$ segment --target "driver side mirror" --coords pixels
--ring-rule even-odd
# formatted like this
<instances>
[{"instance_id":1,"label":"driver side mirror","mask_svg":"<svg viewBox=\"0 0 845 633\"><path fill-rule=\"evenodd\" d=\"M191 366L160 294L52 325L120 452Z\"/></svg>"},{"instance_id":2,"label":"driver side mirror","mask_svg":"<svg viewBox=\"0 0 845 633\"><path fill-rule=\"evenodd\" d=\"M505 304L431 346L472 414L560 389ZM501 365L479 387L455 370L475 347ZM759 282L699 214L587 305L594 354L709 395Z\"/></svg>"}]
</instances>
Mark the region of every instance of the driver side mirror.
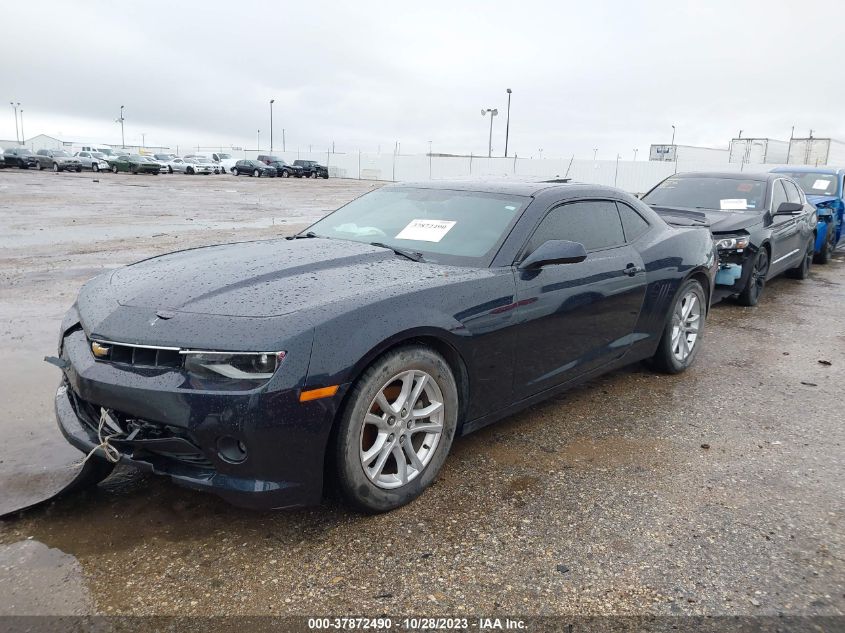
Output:
<instances>
[{"instance_id":1,"label":"driver side mirror","mask_svg":"<svg viewBox=\"0 0 845 633\"><path fill-rule=\"evenodd\" d=\"M789 202L782 202L776 211L775 215L795 215L803 211L803 205L799 203Z\"/></svg>"},{"instance_id":2,"label":"driver side mirror","mask_svg":"<svg viewBox=\"0 0 845 633\"><path fill-rule=\"evenodd\" d=\"M548 240L542 244L530 254L519 264L519 268L523 270L530 269L538 269L545 265L558 264L578 263L584 261L587 257L587 253L583 244L576 242L565 240Z\"/></svg>"}]
</instances>

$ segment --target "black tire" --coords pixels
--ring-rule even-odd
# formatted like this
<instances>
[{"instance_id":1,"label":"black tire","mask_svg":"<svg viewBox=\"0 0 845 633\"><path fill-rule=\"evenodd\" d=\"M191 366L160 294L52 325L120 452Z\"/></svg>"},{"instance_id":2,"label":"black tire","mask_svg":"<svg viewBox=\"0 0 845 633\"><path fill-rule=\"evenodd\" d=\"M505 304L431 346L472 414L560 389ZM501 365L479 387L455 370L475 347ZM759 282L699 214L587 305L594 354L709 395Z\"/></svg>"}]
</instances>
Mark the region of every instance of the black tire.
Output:
<instances>
[{"instance_id":1,"label":"black tire","mask_svg":"<svg viewBox=\"0 0 845 633\"><path fill-rule=\"evenodd\" d=\"M768 252L765 248L761 248L757 254L752 265L753 266L745 287L739 295L737 300L740 305L749 307L756 306L764 290L769 267L769 259Z\"/></svg>"},{"instance_id":2,"label":"black tire","mask_svg":"<svg viewBox=\"0 0 845 633\"><path fill-rule=\"evenodd\" d=\"M98 173L99 171L99 167L97 163L93 163L92 166L92 170L94 173Z\"/></svg>"},{"instance_id":3,"label":"black tire","mask_svg":"<svg viewBox=\"0 0 845 633\"><path fill-rule=\"evenodd\" d=\"M115 174L119 173L117 172L119 171L117 166L116 165L112 167L112 172Z\"/></svg>"},{"instance_id":4,"label":"black tire","mask_svg":"<svg viewBox=\"0 0 845 633\"><path fill-rule=\"evenodd\" d=\"M40 160L37 164L37 168L39 171L44 169L43 163L41 163Z\"/></svg>"},{"instance_id":5,"label":"black tire","mask_svg":"<svg viewBox=\"0 0 845 633\"><path fill-rule=\"evenodd\" d=\"M82 169L82 167L81 166L77 166L75 171L78 173L81 173Z\"/></svg>"},{"instance_id":6,"label":"black tire","mask_svg":"<svg viewBox=\"0 0 845 633\"><path fill-rule=\"evenodd\" d=\"M807 243L804 254L799 265L786 271L786 275L791 278L802 280L807 279L809 276L814 257L814 245L815 241L812 237Z\"/></svg>"},{"instance_id":7,"label":"black tire","mask_svg":"<svg viewBox=\"0 0 845 633\"><path fill-rule=\"evenodd\" d=\"M287 170L282 170L281 175L282 178L289 178L290 174Z\"/></svg>"},{"instance_id":8,"label":"black tire","mask_svg":"<svg viewBox=\"0 0 845 633\"><path fill-rule=\"evenodd\" d=\"M685 371L694 361L700 347L707 314L707 303L705 290L700 282L694 279L689 279L681 285L672 304L672 308L655 355L651 359L652 366L663 373L676 374ZM693 326L697 328L691 344L691 349L687 347L691 333L685 329ZM689 317L685 320L682 316L686 308L689 308ZM699 312L697 318L691 318L695 309ZM682 345L686 352L685 358L681 349ZM674 337L678 328L678 336Z\"/></svg>"},{"instance_id":9,"label":"black tire","mask_svg":"<svg viewBox=\"0 0 845 633\"><path fill-rule=\"evenodd\" d=\"M235 167L234 166L231 170L231 174L235 176L238 176L239 174L239 170Z\"/></svg>"},{"instance_id":10,"label":"black tire","mask_svg":"<svg viewBox=\"0 0 845 633\"><path fill-rule=\"evenodd\" d=\"M326 174L321 177L324 179L328 179L330 175Z\"/></svg>"},{"instance_id":11,"label":"black tire","mask_svg":"<svg viewBox=\"0 0 845 633\"><path fill-rule=\"evenodd\" d=\"M59 167L58 163L53 163L52 170L53 168L54 173L57 173L61 171L60 167Z\"/></svg>"},{"instance_id":12,"label":"black tire","mask_svg":"<svg viewBox=\"0 0 845 633\"><path fill-rule=\"evenodd\" d=\"M253 177L259 177L261 176L261 172L257 169L256 168L253 172Z\"/></svg>"},{"instance_id":13,"label":"black tire","mask_svg":"<svg viewBox=\"0 0 845 633\"><path fill-rule=\"evenodd\" d=\"M130 168L131 173L134 175L138 175L138 173L139 173L137 168Z\"/></svg>"},{"instance_id":14,"label":"black tire","mask_svg":"<svg viewBox=\"0 0 845 633\"><path fill-rule=\"evenodd\" d=\"M821 250L814 258L814 263L824 265L829 263L835 249L835 227L832 222L829 226L827 239Z\"/></svg>"},{"instance_id":15,"label":"black tire","mask_svg":"<svg viewBox=\"0 0 845 633\"><path fill-rule=\"evenodd\" d=\"M346 502L357 510L368 513L386 512L407 504L418 496L432 483L446 459L456 430L459 404L457 386L449 365L439 354L424 346L415 345L399 348L387 353L376 361L362 374L352 387L341 415L334 445L334 463L339 491ZM361 455L366 440L364 418L371 413L376 416L375 397L384 389L390 389L391 379L410 369L426 373L443 398L442 429L437 442L421 470L413 472L406 484L391 488L377 486L365 473ZM410 424L403 421L397 413L392 424L391 440L385 439L384 446L389 441L405 460L404 448L416 449L416 442L422 445L416 450L424 450L427 436L409 433ZM399 471L392 449L382 467L385 472L392 466ZM387 425L389 414L383 411L382 417Z\"/></svg>"},{"instance_id":16,"label":"black tire","mask_svg":"<svg viewBox=\"0 0 845 633\"><path fill-rule=\"evenodd\" d=\"M169 174L173 174L173 171L172 166L168 166L168 172Z\"/></svg>"},{"instance_id":17,"label":"black tire","mask_svg":"<svg viewBox=\"0 0 845 633\"><path fill-rule=\"evenodd\" d=\"M191 167L187 167L186 170L186 174L191 175L195 174L194 173L194 169Z\"/></svg>"}]
</instances>

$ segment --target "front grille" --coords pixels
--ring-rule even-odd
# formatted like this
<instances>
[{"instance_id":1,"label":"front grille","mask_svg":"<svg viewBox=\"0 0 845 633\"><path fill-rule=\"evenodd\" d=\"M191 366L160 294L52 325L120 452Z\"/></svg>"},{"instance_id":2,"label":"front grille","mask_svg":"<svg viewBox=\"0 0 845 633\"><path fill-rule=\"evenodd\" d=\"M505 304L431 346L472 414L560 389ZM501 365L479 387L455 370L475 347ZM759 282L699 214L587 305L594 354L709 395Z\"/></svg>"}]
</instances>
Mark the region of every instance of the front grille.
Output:
<instances>
[{"instance_id":1,"label":"front grille","mask_svg":"<svg viewBox=\"0 0 845 633\"><path fill-rule=\"evenodd\" d=\"M97 360L108 361L136 366L171 368L181 368L183 363L183 358L178 349L134 346L130 345L100 341L92 341L108 351L103 355L94 354Z\"/></svg>"}]
</instances>

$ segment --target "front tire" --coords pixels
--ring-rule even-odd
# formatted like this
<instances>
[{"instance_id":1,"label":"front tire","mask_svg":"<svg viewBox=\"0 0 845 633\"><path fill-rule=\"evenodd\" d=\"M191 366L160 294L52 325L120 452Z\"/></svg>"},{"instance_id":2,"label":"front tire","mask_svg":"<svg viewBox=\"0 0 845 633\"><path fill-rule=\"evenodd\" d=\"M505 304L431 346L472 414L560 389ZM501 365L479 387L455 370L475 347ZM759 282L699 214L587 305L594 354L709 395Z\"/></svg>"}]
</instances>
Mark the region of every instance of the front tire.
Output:
<instances>
[{"instance_id":1,"label":"front tire","mask_svg":"<svg viewBox=\"0 0 845 633\"><path fill-rule=\"evenodd\" d=\"M792 278L802 280L807 279L809 276L814 254L814 239L811 238L808 242L804 254L800 263L797 267L787 270L786 275Z\"/></svg>"},{"instance_id":2,"label":"front tire","mask_svg":"<svg viewBox=\"0 0 845 633\"><path fill-rule=\"evenodd\" d=\"M92 166L92 170L94 173L98 173L99 171L99 167L95 162Z\"/></svg>"},{"instance_id":3,"label":"front tire","mask_svg":"<svg viewBox=\"0 0 845 633\"><path fill-rule=\"evenodd\" d=\"M818 264L824 265L829 263L835 249L835 226L831 224L828 231L828 237L819 253L814 258L814 262Z\"/></svg>"},{"instance_id":4,"label":"front tire","mask_svg":"<svg viewBox=\"0 0 845 633\"><path fill-rule=\"evenodd\" d=\"M60 170L59 166L57 163L53 163L52 170L53 168L54 173L58 173Z\"/></svg>"},{"instance_id":5,"label":"front tire","mask_svg":"<svg viewBox=\"0 0 845 633\"><path fill-rule=\"evenodd\" d=\"M257 178L260 177L261 173L258 169L254 169L252 176Z\"/></svg>"},{"instance_id":6,"label":"front tire","mask_svg":"<svg viewBox=\"0 0 845 633\"><path fill-rule=\"evenodd\" d=\"M239 174L239 170L236 168L232 168L231 173L234 176L238 176Z\"/></svg>"},{"instance_id":7,"label":"front tire","mask_svg":"<svg viewBox=\"0 0 845 633\"><path fill-rule=\"evenodd\" d=\"M289 178L290 175L288 171L286 170L282 170L281 175L282 178Z\"/></svg>"},{"instance_id":8,"label":"front tire","mask_svg":"<svg viewBox=\"0 0 845 633\"><path fill-rule=\"evenodd\" d=\"M37 164L37 167L39 171L44 169L44 168L43 164L39 161Z\"/></svg>"},{"instance_id":9,"label":"front tire","mask_svg":"<svg viewBox=\"0 0 845 633\"><path fill-rule=\"evenodd\" d=\"M449 366L441 356L429 348L417 345L397 349L384 355L365 371L352 388L341 417L334 447L338 485L342 496L349 505L363 512L376 513L392 510L408 503L418 496L432 483L446 459L456 430L459 402L456 381Z\"/></svg>"},{"instance_id":10,"label":"front tire","mask_svg":"<svg viewBox=\"0 0 845 633\"><path fill-rule=\"evenodd\" d=\"M745 287L738 297L738 304L749 307L756 306L762 294L764 289L769 268L769 257L766 248L761 248L754 260L752 266L752 270Z\"/></svg>"},{"instance_id":11,"label":"front tire","mask_svg":"<svg viewBox=\"0 0 845 633\"><path fill-rule=\"evenodd\" d=\"M700 282L691 278L685 282L677 292L671 315L666 325L656 353L652 359L654 367L663 373L674 374L682 372L690 366L696 357L707 314L706 294Z\"/></svg>"},{"instance_id":12,"label":"front tire","mask_svg":"<svg viewBox=\"0 0 845 633\"><path fill-rule=\"evenodd\" d=\"M113 166L112 168L112 172L115 174L119 173L117 172L119 171L117 166Z\"/></svg>"}]
</instances>

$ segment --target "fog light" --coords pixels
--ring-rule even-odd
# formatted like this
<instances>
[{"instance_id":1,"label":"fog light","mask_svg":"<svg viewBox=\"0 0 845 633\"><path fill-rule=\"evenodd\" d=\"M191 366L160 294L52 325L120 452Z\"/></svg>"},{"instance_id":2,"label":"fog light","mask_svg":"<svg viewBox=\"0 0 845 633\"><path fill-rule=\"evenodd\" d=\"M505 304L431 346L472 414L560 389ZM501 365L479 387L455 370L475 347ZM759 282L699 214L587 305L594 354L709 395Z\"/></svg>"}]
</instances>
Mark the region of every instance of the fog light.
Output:
<instances>
[{"instance_id":1,"label":"fog light","mask_svg":"<svg viewBox=\"0 0 845 633\"><path fill-rule=\"evenodd\" d=\"M247 456L247 449L243 442L231 436L221 436L217 441L218 456L223 460L232 463L239 463L244 461Z\"/></svg>"}]
</instances>

